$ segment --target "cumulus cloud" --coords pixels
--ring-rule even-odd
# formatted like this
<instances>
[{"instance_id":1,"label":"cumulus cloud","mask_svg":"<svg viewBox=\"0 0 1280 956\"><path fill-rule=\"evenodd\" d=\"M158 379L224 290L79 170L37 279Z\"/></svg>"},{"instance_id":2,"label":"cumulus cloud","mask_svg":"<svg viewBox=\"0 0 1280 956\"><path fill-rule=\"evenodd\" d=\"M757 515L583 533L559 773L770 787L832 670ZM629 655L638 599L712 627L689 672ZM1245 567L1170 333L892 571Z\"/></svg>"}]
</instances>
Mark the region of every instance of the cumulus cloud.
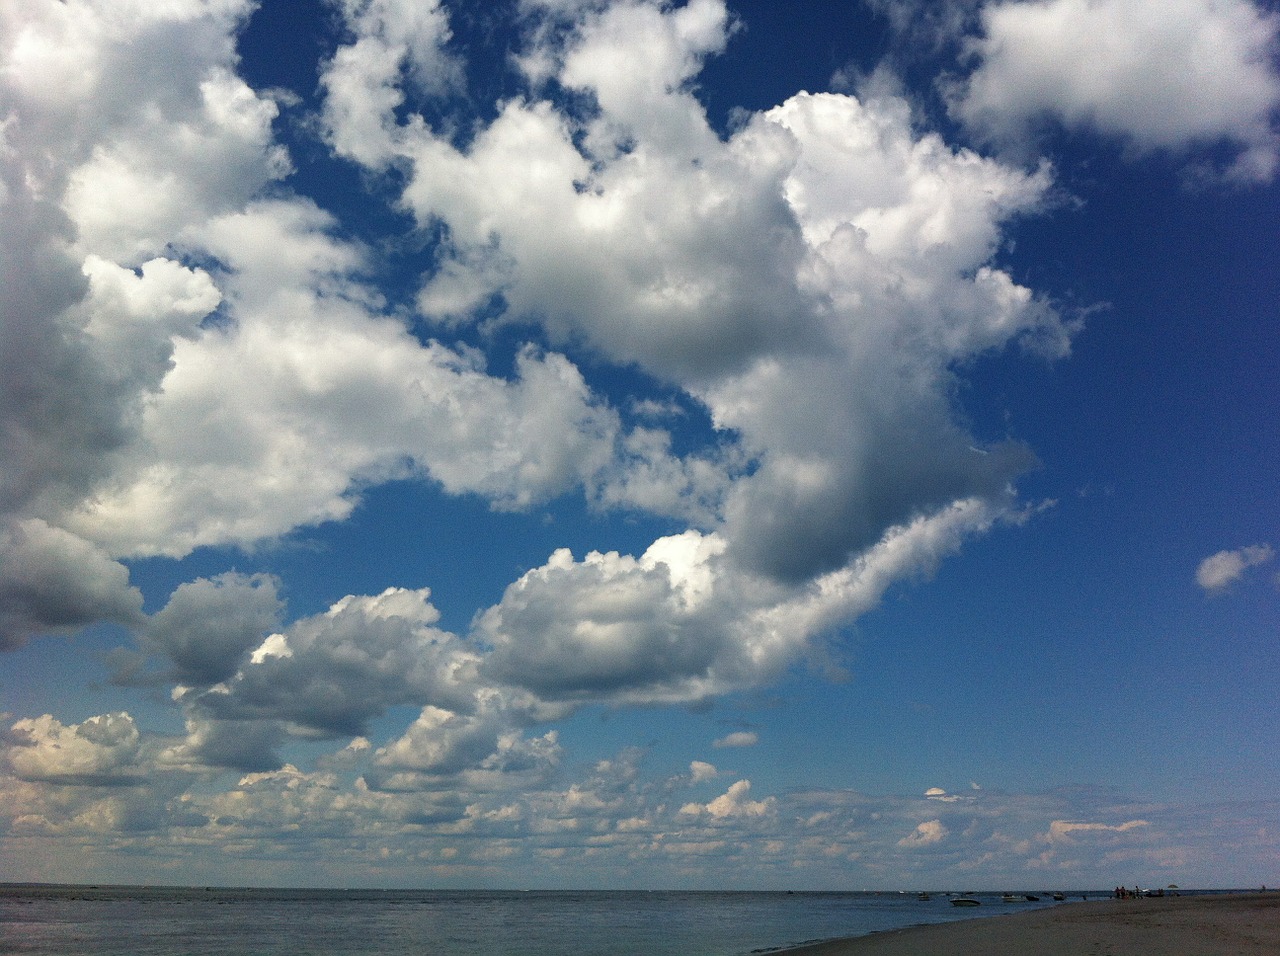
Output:
<instances>
[{"instance_id":1,"label":"cumulus cloud","mask_svg":"<svg viewBox=\"0 0 1280 956\"><path fill-rule=\"evenodd\" d=\"M1196 577L1197 583L1207 592L1214 593L1222 591L1241 578L1248 569L1268 563L1274 558L1274 549L1269 545L1264 544L1245 547L1234 550L1224 550L1204 559L1197 568Z\"/></svg>"},{"instance_id":2,"label":"cumulus cloud","mask_svg":"<svg viewBox=\"0 0 1280 956\"><path fill-rule=\"evenodd\" d=\"M987 457L972 454L973 440L956 422L948 391L954 361L1017 341L1062 355L1070 330L1052 310L990 263L1004 220L1038 208L1049 177L1015 170L914 133L905 101L804 94L753 118L725 141L715 134L685 83L727 41L730 25L723 4L708 0L670 11L649 3L608 5L586 16L571 30L538 32L536 41L562 84L591 97L595 109L576 116L539 99L513 100L463 148L419 121L399 124L394 147L411 172L402 199L424 226L443 224L448 236L436 273L427 278L420 305L444 323L466 322L468 311L499 296L507 319L536 319L555 342L584 342L616 361L637 363L703 402L716 425L736 435L751 474L734 474L718 513L714 494L705 501L732 541L738 561L775 576L796 581L839 566L878 538L885 527L974 494L997 496L1033 459L1017 446L996 446ZM677 489L690 480L686 467L658 480ZM511 160L537 154L536 165Z\"/></svg>"},{"instance_id":3,"label":"cumulus cloud","mask_svg":"<svg viewBox=\"0 0 1280 956\"><path fill-rule=\"evenodd\" d=\"M373 786L367 778L373 748L354 743L333 754L334 765L311 771L285 761L274 767L243 767L229 782L211 787L208 772L183 765L153 737L119 712L68 726L51 717L20 720L0 734L0 795L9 839L57 837L77 850L73 866L83 867L107 846L141 852L161 847L171 856L218 848L241 867L245 861L287 857L298 865L327 867L339 859L406 876L429 864L447 864L451 872L602 876L620 867L713 880L730 865L758 875L762 885L790 885L798 870L822 884L834 881L859 859L874 858L894 880L923 877L945 884L973 879L974 869L1003 882L1045 866L1087 885L1106 878L1120 859L1141 859L1153 874L1186 872L1177 848L1238 841L1240 853L1261 863L1275 850L1264 829L1275 808L1268 801L1237 816L1214 806L1174 810L1127 803L1122 797L1075 788L1031 794L982 792L966 803L935 803L917 796L869 795L847 790L787 790L756 795L750 782L741 779L707 802L672 802L670 783L645 774L645 753L632 748L577 772L557 763L554 740L540 742L544 762L525 771L436 775L432 786ZM717 774L695 761L684 785L706 783ZM371 859L362 848L368 843L393 849L392 858Z\"/></svg>"},{"instance_id":4,"label":"cumulus cloud","mask_svg":"<svg viewBox=\"0 0 1280 956\"><path fill-rule=\"evenodd\" d=\"M825 577L788 600L769 584L722 565L722 543L691 532L656 542L640 559L593 552L580 562L563 550L510 586L500 602L477 617L472 632L464 637L441 630L427 590L389 589L379 596L348 596L327 611L267 634L281 612L272 580L232 575L182 586L145 632L147 647L167 659L171 677L186 677L173 695L188 714L188 738L169 754L175 763L266 770L281 766L280 746L287 740L366 736L372 721L399 705L422 708L418 718L401 737L375 750L369 778L379 788L404 791L474 772L476 780L545 772L557 763L555 738L526 738L524 730L590 703L625 704L696 702L773 679L829 628L874 606L886 587L906 574L926 569L967 535L985 527L993 518L984 508L962 507L893 531L852 569ZM751 746L756 735L744 732L717 740L716 746ZM202 613L233 604L226 614Z\"/></svg>"},{"instance_id":5,"label":"cumulus cloud","mask_svg":"<svg viewBox=\"0 0 1280 956\"><path fill-rule=\"evenodd\" d=\"M423 92L440 92L454 82L459 65L443 49L450 36L447 16L437 0L411 4L384 0L354 0L343 5L347 21L356 37L355 42L340 47L320 78L326 93L324 112L333 147L338 152L373 168L384 167L395 154L394 112L406 99L401 87L408 81Z\"/></svg>"},{"instance_id":6,"label":"cumulus cloud","mask_svg":"<svg viewBox=\"0 0 1280 956\"><path fill-rule=\"evenodd\" d=\"M898 841L898 846L903 848L912 849L936 845L944 840L948 835L948 830L941 820L935 819L920 823L910 834Z\"/></svg>"},{"instance_id":7,"label":"cumulus cloud","mask_svg":"<svg viewBox=\"0 0 1280 956\"><path fill-rule=\"evenodd\" d=\"M973 358L1010 347L1053 358L1067 354L1074 326L998 263L1007 224L1041 209L1052 176L981 156L919 129L902 97L799 94L718 134L694 94L700 67L732 41L733 19L722 0L524 3L520 90L471 123L447 115L440 96L463 82L444 5L406 0L350 0L338 10L350 32L322 70L320 123L329 148L392 191L415 233L368 244L286 182L291 161L273 135L278 106L238 77L234 37L251 10L247 1L17 3L0 12L0 270L0 517L0 648L107 619L132 628L187 724L178 739L146 734L124 713L64 725L52 716L19 720L5 736L8 796L42 827L194 826L210 844L282 821L306 833L466 834L494 860L509 837L590 834L594 849L678 859L746 847L739 823L791 846L784 799L739 780L714 800L679 805L640 778L636 753L599 763L585 779L567 779L557 731L541 726L584 706L699 702L777 678L835 629L875 606L892 583L928 571L970 537L1021 517L1013 481L1035 461L1029 448L974 436L955 404L959 370ZM123 561L247 546L351 515L367 486L409 478L507 510L530 510L562 496L679 523L636 553L558 550L523 574L460 635L443 629L426 587L348 595L325 611L291 619L274 577L215 572L178 586L148 619ZM385 247L433 240L411 307L385 299L374 278ZM152 804L52 796L57 788L115 784L163 778ZM666 398L611 404L600 391L615 366L659 382ZM474 344L504 324L522 339L499 371ZM827 852L870 824L856 806L820 834ZM316 773L288 763L295 742L336 742ZM890 847L922 814L914 803L875 833ZM963 828L936 820L903 845L927 845ZM677 409L700 421L677 441L667 429ZM694 760L686 782L699 786L719 772ZM713 746L753 746L757 735L740 731ZM227 769L244 775L229 789L207 784ZM391 713L417 715L398 733L382 722Z\"/></svg>"},{"instance_id":8,"label":"cumulus cloud","mask_svg":"<svg viewBox=\"0 0 1280 956\"><path fill-rule=\"evenodd\" d=\"M583 110L542 99L536 82L460 146L415 111L460 80L444 7L377 0L343 7L352 37L324 68L324 122L334 150L377 173L400 168L403 204L424 228L444 227L435 271L424 277L420 306L445 329L477 319L472 307L499 294L506 319L538 321L551 341L639 366L682 391L720 430L704 447L679 455L663 428L625 425L566 354L526 347L511 377L489 375L478 352L416 337L366 280L371 250L341 236L339 222L307 200L265 188L289 172L288 159L271 135L276 105L238 79L232 36L249 7L179 3L134 17L87 0L66 11L28 11L7 48L6 92L17 110L4 132L13 247L46 250L38 322L5 323L4 334L38 339L5 355L40 354L6 382L6 443L13 452L6 509L62 529L111 557L182 556L203 545L244 545L350 515L365 485L407 476L431 479L450 494L480 494L498 508L524 509L576 490L599 507L634 509L691 521L742 570L799 586L850 563L892 528L973 497L1005 502L1009 482L1034 459L1015 444L977 455L951 404L955 362L1017 340L1061 354L1070 328L991 262L1004 221L1037 208L1048 182L917 133L901 100L804 95L750 119L726 140L713 132L689 84L734 32L724 3L618 3L563 10L525 40L563 87L583 95ZM718 651L714 625L704 646L677 639L673 681L700 674ZM67 79L58 92L28 79L38 67ZM670 620L651 630L647 654L672 637ZM83 76L55 49L76 49ZM174 73L163 86L145 82L162 67ZM506 665L498 628L495 672ZM148 195L144 216L128 202Z\"/></svg>"},{"instance_id":9,"label":"cumulus cloud","mask_svg":"<svg viewBox=\"0 0 1280 956\"><path fill-rule=\"evenodd\" d=\"M0 479L0 504L7 540L18 550L7 558L0 604L28 630L69 629L92 622L89 600L100 601L99 618L136 622L139 609L123 568L109 561L119 555L94 535L75 535L64 515L109 476L137 432L143 398L157 389L171 359L173 336L193 333L220 297L206 275L164 258L170 244L191 220L233 206L284 172L287 162L269 137L274 105L258 99L234 73L233 31L249 8L244 3L119 4L85 1L66 4L11 3L0 14L0 240L5 250L0 288L0 444L6 464ZM40 550L42 589L62 594L54 602L32 592L30 570ZM84 566L80 581L55 573L69 562Z\"/></svg>"},{"instance_id":10,"label":"cumulus cloud","mask_svg":"<svg viewBox=\"0 0 1280 956\"><path fill-rule=\"evenodd\" d=\"M245 718L228 720L212 719L202 714L194 707L188 707L192 712L186 719L186 734L182 741L165 750L162 756L164 763L193 772L205 772L210 768L235 770L245 772L267 772L282 766L278 748L286 741L286 729L281 721ZM180 690L177 695L181 699L189 696Z\"/></svg>"},{"instance_id":11,"label":"cumulus cloud","mask_svg":"<svg viewBox=\"0 0 1280 956\"><path fill-rule=\"evenodd\" d=\"M520 719L506 711L502 698L496 693L482 694L476 713L462 714L431 705L426 706L404 735L377 751L373 760L377 785L389 789L422 790L447 781L464 781L469 788L506 790L517 785L517 779L526 786L545 776L559 764L561 751L556 730L532 739L509 727Z\"/></svg>"},{"instance_id":12,"label":"cumulus cloud","mask_svg":"<svg viewBox=\"0 0 1280 956\"><path fill-rule=\"evenodd\" d=\"M1180 153L1194 146L1230 145L1236 154L1229 174L1247 181L1269 181L1280 164L1280 137L1273 121L1280 102L1280 76L1274 62L1280 46L1280 18L1248 0L1045 0L1029 3L992 2L982 9L982 36L971 44L979 63L954 102L954 113L971 128L998 141L1019 142L1042 117L1120 138L1137 151L1169 150Z\"/></svg>"},{"instance_id":13,"label":"cumulus cloud","mask_svg":"<svg viewBox=\"0 0 1280 956\"><path fill-rule=\"evenodd\" d=\"M165 607L148 620L144 633L144 642L147 647L162 654L172 662L172 672L165 676L179 684L193 686L209 686L233 677L247 651L261 643L264 634L278 626L283 604L277 595L277 582L265 575L249 576L229 572L210 579L200 578L176 588Z\"/></svg>"},{"instance_id":14,"label":"cumulus cloud","mask_svg":"<svg viewBox=\"0 0 1280 956\"><path fill-rule=\"evenodd\" d=\"M616 415L594 399L577 369L561 356L528 350L519 357L514 382L487 375L478 356L415 340L401 322L371 313L373 292L351 275L362 268L363 250L330 234L334 220L305 201L270 201L206 224L203 247L216 253L233 272L227 279L230 323L178 344L162 393L149 400L143 421L144 440L111 484L67 519L79 533L107 543L116 553L184 555L203 544L247 543L350 514L362 483L418 474L436 479L448 492L483 494L500 507L523 508L583 483L610 461L620 428Z\"/></svg>"},{"instance_id":15,"label":"cumulus cloud","mask_svg":"<svg viewBox=\"0 0 1280 956\"><path fill-rule=\"evenodd\" d=\"M545 565L529 572L508 588L501 603L486 611L478 620L477 635L491 649L481 667L493 679L524 686L549 699L611 696L619 700L638 693L649 699L697 699L708 691L717 657L732 652L731 636L712 593L713 565L724 544L690 531L676 538L659 540L641 558L593 552L577 563L568 550L557 551Z\"/></svg>"},{"instance_id":16,"label":"cumulus cloud","mask_svg":"<svg viewBox=\"0 0 1280 956\"><path fill-rule=\"evenodd\" d=\"M142 752L142 737L133 718L126 711L89 718L80 724L64 725L51 715L18 720L7 732L7 762L14 775L20 780L70 784L107 785L140 782L144 768L139 759Z\"/></svg>"},{"instance_id":17,"label":"cumulus cloud","mask_svg":"<svg viewBox=\"0 0 1280 956\"><path fill-rule=\"evenodd\" d=\"M759 801L750 800L748 796L752 786L748 780L740 780L731 785L727 791L704 805L695 803L685 804L679 812L684 815L693 816L707 815L717 820L736 818L754 818L765 817L776 811L777 798L769 797Z\"/></svg>"},{"instance_id":18,"label":"cumulus cloud","mask_svg":"<svg viewBox=\"0 0 1280 956\"><path fill-rule=\"evenodd\" d=\"M715 766L702 761L692 761L690 765L690 777L693 783L701 783L715 778L719 772Z\"/></svg>"},{"instance_id":19,"label":"cumulus cloud","mask_svg":"<svg viewBox=\"0 0 1280 956\"><path fill-rule=\"evenodd\" d=\"M235 724L247 720L288 722L306 736L365 736L368 722L392 706L434 701L436 705L471 711L476 707L474 682L466 675L475 667L475 655L452 635L433 627L440 614L428 601L429 591L392 588L375 597L346 597L324 613L298 620L282 632L262 637L258 648L240 662L235 674L208 689L182 688L178 697L189 710L206 721ZM274 595L268 585L239 582L238 588L265 588L255 594L260 610L246 615L245 627L234 634L231 644L241 655L254 628L271 616ZM224 599L205 586L202 598ZM184 595L184 605L195 603L196 595Z\"/></svg>"},{"instance_id":20,"label":"cumulus cloud","mask_svg":"<svg viewBox=\"0 0 1280 956\"><path fill-rule=\"evenodd\" d=\"M983 532L1004 515L1003 509L972 500L958 503L942 513L887 530L883 539L847 568L821 576L802 588L785 588L768 579L742 571L726 560L726 543L718 536L689 532L656 541L640 558L592 551L579 561L565 548L509 586L500 602L477 616L471 639L487 650L477 667L484 681L520 687L545 701L572 705L601 701L619 704L696 702L774 679L834 627L875 607L888 587L907 576L929 571L968 536Z\"/></svg>"},{"instance_id":21,"label":"cumulus cloud","mask_svg":"<svg viewBox=\"0 0 1280 956\"><path fill-rule=\"evenodd\" d=\"M20 647L32 634L69 632L103 619L136 626L143 621L141 592L129 584L128 570L94 545L36 518L0 526L0 651Z\"/></svg>"},{"instance_id":22,"label":"cumulus cloud","mask_svg":"<svg viewBox=\"0 0 1280 956\"><path fill-rule=\"evenodd\" d=\"M184 227L209 215L235 207L286 170L287 161L269 133L275 105L259 98L230 70L235 61L232 32L249 9L247 2L161 4L81 2L53 5L24 2L5 6L0 53L4 66L0 97L5 115L0 156L5 281L0 286L0 333L4 366L3 437L6 462L0 505L8 512L52 520L116 463L112 455L134 436L142 396L155 389L169 364L172 334L189 331L217 304L218 295L205 278L163 258ZM120 271L112 262L131 267L145 265L137 277Z\"/></svg>"},{"instance_id":23,"label":"cumulus cloud","mask_svg":"<svg viewBox=\"0 0 1280 956\"><path fill-rule=\"evenodd\" d=\"M611 501L630 501L625 467L605 476L621 435L617 416L595 400L575 368L561 356L527 352L514 382L487 376L477 355L418 340L379 312L382 300L359 279L367 260L364 248L334 236L335 221L307 201L291 197L260 200L264 188L288 172L288 159L271 137L276 105L250 90L235 74L234 33L250 5L177 3L146 10L87 2L6 8L3 147L3 320L3 444L7 466L0 481L3 512L60 527L112 556L184 555L200 545L251 542L349 514L360 485L410 473L432 477L454 493L484 493L500 507L526 507L590 480ZM449 70L427 64L442 13L420 5L354 4L349 12L407 49L401 65L429 87ZM627 445L626 462L689 482L656 438Z\"/></svg>"}]
</instances>

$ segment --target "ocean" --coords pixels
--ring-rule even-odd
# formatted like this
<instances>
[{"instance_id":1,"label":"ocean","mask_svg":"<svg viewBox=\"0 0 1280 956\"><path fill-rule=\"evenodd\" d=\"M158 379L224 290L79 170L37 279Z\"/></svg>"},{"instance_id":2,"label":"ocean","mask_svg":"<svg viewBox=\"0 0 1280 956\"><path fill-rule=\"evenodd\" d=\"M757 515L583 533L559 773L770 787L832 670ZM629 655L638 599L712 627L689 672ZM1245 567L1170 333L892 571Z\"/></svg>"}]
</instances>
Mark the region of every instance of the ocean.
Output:
<instances>
[{"instance_id":1,"label":"ocean","mask_svg":"<svg viewBox=\"0 0 1280 956\"><path fill-rule=\"evenodd\" d=\"M916 924L949 921L1055 904L1047 901L1003 903L999 895L980 895L984 905L967 909L952 907L944 894L922 901L913 893L513 891L420 891L24 886L0 886L0 953L30 956L451 956L746 956L824 939L857 935Z\"/></svg>"}]
</instances>

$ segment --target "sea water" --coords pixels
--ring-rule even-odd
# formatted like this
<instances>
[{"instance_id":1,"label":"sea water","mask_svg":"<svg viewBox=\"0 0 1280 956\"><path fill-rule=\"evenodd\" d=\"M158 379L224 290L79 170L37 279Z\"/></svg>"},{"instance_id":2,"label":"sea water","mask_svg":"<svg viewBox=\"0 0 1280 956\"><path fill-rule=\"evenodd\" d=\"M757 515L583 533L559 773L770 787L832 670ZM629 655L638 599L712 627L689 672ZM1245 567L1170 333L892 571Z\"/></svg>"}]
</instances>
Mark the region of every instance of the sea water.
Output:
<instances>
[{"instance_id":1,"label":"sea water","mask_svg":"<svg viewBox=\"0 0 1280 956\"><path fill-rule=\"evenodd\" d=\"M665 892L278 890L264 889L10 886L0 886L0 953L36 956L410 956L748 956L819 940L858 935L917 924L949 921L1056 904L1047 901L1003 903L998 895L982 896L982 907L955 908L943 894L924 901L914 894L872 893Z\"/></svg>"}]
</instances>

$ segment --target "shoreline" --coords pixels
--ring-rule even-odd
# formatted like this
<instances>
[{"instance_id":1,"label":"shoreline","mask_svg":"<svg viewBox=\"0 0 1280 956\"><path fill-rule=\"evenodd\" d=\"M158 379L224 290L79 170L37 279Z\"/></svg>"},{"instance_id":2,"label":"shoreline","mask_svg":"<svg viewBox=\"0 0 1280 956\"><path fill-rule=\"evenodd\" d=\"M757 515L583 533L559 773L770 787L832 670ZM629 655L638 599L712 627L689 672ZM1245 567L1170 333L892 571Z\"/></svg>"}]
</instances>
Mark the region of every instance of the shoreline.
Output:
<instances>
[{"instance_id":1,"label":"shoreline","mask_svg":"<svg viewBox=\"0 0 1280 956\"><path fill-rule=\"evenodd\" d=\"M1070 902L1030 912L995 915L945 923L924 925L823 942L777 951L773 956L1002 956L1024 956L1028 952L1043 956L1253 956L1273 956L1280 951L1280 892Z\"/></svg>"}]
</instances>

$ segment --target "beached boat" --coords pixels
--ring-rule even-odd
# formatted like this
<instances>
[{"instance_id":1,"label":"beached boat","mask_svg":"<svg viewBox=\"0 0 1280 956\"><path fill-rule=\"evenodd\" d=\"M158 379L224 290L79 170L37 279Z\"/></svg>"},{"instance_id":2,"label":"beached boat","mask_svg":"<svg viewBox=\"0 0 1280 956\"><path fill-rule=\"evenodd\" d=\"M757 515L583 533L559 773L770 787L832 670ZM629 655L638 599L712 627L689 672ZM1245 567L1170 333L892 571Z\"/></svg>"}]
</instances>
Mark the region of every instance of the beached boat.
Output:
<instances>
[{"instance_id":1,"label":"beached boat","mask_svg":"<svg viewBox=\"0 0 1280 956\"><path fill-rule=\"evenodd\" d=\"M980 906L980 901L970 897L957 897L951 899L951 905L964 907L967 906Z\"/></svg>"}]
</instances>

